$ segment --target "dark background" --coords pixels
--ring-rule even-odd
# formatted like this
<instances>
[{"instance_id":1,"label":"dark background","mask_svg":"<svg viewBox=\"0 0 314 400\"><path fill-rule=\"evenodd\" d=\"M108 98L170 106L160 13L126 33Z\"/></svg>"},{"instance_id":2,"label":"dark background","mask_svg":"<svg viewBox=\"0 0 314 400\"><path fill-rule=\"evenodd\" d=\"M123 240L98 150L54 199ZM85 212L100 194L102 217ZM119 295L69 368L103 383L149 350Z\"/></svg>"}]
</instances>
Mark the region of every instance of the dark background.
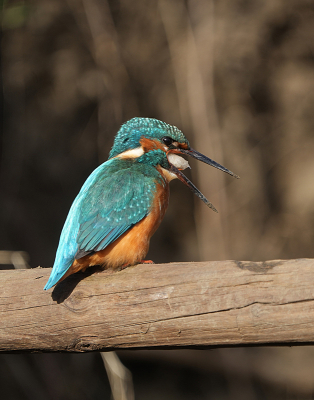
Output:
<instances>
[{"instance_id":1,"label":"dark background","mask_svg":"<svg viewBox=\"0 0 314 400\"><path fill-rule=\"evenodd\" d=\"M29 253L31 267L51 267L62 227L71 203L87 177L98 164L106 160L115 134L123 122L135 116L153 117L177 126L187 135L193 147L240 175L242 179L236 180L212 168L192 162L191 179L219 210L217 216L179 182L171 183L171 202L163 223L153 238L148 256L156 262L238 259L249 260L314 257L314 2L309 0L65 0L1 1L1 88L0 179L0 250L20 250ZM229 399L314 399L314 350L308 347L290 348L270 348L222 349L207 351L148 351L120 353L121 358L133 374L136 399ZM110 390L100 355L96 354L72 354L4 355L0 357L0 390L4 399L110 399Z\"/></svg>"}]
</instances>

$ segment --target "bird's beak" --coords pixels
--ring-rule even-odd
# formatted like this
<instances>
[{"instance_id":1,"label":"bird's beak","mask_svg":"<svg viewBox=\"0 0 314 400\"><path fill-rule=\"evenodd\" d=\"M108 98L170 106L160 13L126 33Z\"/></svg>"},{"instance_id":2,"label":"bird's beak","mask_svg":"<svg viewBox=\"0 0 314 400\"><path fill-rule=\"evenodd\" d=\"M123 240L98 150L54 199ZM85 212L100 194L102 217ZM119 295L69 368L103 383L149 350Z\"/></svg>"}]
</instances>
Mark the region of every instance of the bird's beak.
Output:
<instances>
[{"instance_id":1,"label":"bird's beak","mask_svg":"<svg viewBox=\"0 0 314 400\"><path fill-rule=\"evenodd\" d=\"M221 165L213 160L202 154L193 149L177 149L181 154L185 154L190 156L196 159L214 167L222 171L227 173L232 176L238 179L239 179L239 176L235 174L231 171Z\"/></svg>"},{"instance_id":2,"label":"bird's beak","mask_svg":"<svg viewBox=\"0 0 314 400\"><path fill-rule=\"evenodd\" d=\"M191 156L196 159L214 167L233 176L238 179L240 177L218 163L209 158L193 149L188 149L176 148L178 149L168 151L171 154L183 154ZM169 171L176 175L178 179L191 189L193 193L197 195L204 203L214 211L218 212L216 208L213 205L196 187L181 171L180 165L175 166L171 161L173 160L169 161L170 167Z\"/></svg>"},{"instance_id":3,"label":"bird's beak","mask_svg":"<svg viewBox=\"0 0 314 400\"><path fill-rule=\"evenodd\" d=\"M183 173L172 164L170 162L170 167L169 171L176 175L178 179L191 189L191 191L195 194L209 207L213 210L213 211L218 212L216 208L209 201L196 187Z\"/></svg>"}]
</instances>

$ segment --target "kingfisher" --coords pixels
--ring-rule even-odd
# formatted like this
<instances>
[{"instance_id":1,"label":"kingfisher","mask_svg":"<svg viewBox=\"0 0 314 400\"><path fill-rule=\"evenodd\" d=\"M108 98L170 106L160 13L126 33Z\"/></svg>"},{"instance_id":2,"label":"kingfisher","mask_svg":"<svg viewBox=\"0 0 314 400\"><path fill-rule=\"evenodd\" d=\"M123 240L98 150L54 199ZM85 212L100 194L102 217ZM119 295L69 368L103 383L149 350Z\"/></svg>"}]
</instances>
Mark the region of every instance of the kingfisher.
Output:
<instances>
[{"instance_id":1,"label":"kingfisher","mask_svg":"<svg viewBox=\"0 0 314 400\"><path fill-rule=\"evenodd\" d=\"M177 178L192 190L208 207L217 212L215 208L207 199L182 172L190 165L181 155L189 156L221 170L237 178L238 176L221 165L193 149L184 134L176 127L156 119L136 117L122 125L115 138L108 160L95 169L87 179L71 206L61 234L51 275L44 289L48 290L71 274L95 265L99 265L106 269L120 269L142 263L152 263L152 261L144 260L149 248L150 239L162 221L169 203L169 182Z\"/></svg>"}]
</instances>

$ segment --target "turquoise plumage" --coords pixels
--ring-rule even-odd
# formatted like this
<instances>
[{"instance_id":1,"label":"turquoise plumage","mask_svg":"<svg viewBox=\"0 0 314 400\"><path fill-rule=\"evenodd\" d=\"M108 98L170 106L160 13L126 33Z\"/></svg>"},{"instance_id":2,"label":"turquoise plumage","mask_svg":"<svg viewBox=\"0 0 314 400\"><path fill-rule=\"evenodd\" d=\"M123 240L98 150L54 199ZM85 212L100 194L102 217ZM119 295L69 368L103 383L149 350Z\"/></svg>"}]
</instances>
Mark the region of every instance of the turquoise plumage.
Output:
<instances>
[{"instance_id":1,"label":"turquoise plumage","mask_svg":"<svg viewBox=\"0 0 314 400\"><path fill-rule=\"evenodd\" d=\"M211 206L208 201L180 171L180 165L186 163L177 154L187 154L200 159L200 154L191 149L188 141L179 129L157 120L145 118L134 118L122 126L116 137L108 160L97 168L87 179L71 207L62 231L53 268L45 290L50 288L70 274L99 262L104 266L126 266L142 261L141 256L145 257L148 247L150 237L157 228L167 207L168 201L168 183L176 176L190 187L200 197ZM232 174L230 171L202 155L203 161ZM172 157L178 163L179 168L169 161ZM136 228L136 234L131 232Z\"/></svg>"}]
</instances>

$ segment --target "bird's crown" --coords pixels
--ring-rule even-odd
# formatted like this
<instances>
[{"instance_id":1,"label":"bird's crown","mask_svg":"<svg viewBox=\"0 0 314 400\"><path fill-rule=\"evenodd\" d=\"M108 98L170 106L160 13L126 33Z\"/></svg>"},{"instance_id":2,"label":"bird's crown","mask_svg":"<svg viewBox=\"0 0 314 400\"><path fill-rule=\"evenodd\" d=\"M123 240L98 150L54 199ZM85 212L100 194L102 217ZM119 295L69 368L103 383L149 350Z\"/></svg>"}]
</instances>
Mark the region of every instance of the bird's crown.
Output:
<instances>
[{"instance_id":1,"label":"bird's crown","mask_svg":"<svg viewBox=\"0 0 314 400\"><path fill-rule=\"evenodd\" d=\"M152 139L161 141L165 138L170 138L176 142L183 143L190 147L188 140L182 132L176 127L156 119L150 118L141 118L137 117L128 121L122 125L115 138L114 143L109 155L109 159L115 157L123 152L137 148L141 146L140 141L143 137L148 139Z\"/></svg>"}]
</instances>

